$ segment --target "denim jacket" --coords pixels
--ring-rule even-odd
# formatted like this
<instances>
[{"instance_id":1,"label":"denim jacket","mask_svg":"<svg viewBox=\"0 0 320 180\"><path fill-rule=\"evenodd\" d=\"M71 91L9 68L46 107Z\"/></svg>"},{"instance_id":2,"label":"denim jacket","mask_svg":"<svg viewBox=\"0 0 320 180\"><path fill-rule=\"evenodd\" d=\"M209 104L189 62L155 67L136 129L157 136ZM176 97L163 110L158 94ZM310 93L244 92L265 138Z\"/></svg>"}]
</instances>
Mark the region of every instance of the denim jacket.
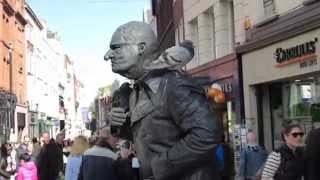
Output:
<instances>
[{"instance_id":1,"label":"denim jacket","mask_svg":"<svg viewBox=\"0 0 320 180\"><path fill-rule=\"evenodd\" d=\"M267 158L268 155L264 148L261 147L256 145L257 146L248 146L244 149L242 151L240 155L240 168L239 175L242 177L251 177L255 176L257 172L265 162Z\"/></svg>"},{"instance_id":2,"label":"denim jacket","mask_svg":"<svg viewBox=\"0 0 320 180\"><path fill-rule=\"evenodd\" d=\"M65 177L65 180L77 180L78 178L79 173L80 171L80 167L82 160L82 156L78 156L70 155L67 162Z\"/></svg>"}]
</instances>

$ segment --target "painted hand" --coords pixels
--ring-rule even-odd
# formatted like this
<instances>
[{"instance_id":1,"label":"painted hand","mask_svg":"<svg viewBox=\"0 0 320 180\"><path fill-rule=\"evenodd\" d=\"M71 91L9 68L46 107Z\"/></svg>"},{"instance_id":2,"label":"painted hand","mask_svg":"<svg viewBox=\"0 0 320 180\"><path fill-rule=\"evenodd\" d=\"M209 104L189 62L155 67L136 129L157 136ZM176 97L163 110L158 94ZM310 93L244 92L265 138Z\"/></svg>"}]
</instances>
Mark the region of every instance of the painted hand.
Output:
<instances>
[{"instance_id":1,"label":"painted hand","mask_svg":"<svg viewBox=\"0 0 320 180\"><path fill-rule=\"evenodd\" d=\"M125 112L125 110L124 109L119 107L114 107L116 108L112 108L110 113L111 125L114 126L121 126L125 123L128 116L129 116L129 112Z\"/></svg>"}]
</instances>

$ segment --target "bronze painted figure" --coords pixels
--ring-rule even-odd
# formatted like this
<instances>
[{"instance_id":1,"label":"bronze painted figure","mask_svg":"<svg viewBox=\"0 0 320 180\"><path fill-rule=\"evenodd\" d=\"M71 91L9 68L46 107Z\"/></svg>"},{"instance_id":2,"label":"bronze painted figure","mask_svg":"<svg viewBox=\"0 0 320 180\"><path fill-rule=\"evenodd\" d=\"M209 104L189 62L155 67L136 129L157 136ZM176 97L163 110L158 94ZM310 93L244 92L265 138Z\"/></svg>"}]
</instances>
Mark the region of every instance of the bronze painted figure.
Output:
<instances>
[{"instance_id":1,"label":"bronze painted figure","mask_svg":"<svg viewBox=\"0 0 320 180\"><path fill-rule=\"evenodd\" d=\"M134 80L133 89L130 96L129 105L129 113L122 108L112 108L111 115L112 124L122 126L129 116L130 126L138 157L141 163L141 170L144 179L163 180L213 180L220 179L218 173L215 163L215 146L221 139L222 131L216 117L211 110L211 105L206 98L204 90L188 76L180 71L181 67L173 68L167 68L161 65L160 68L152 68L152 63L156 64L159 57L158 43L155 35L149 25L141 22L130 22L120 26L114 33L110 45L110 49L105 56L105 60L111 60L113 72L117 73L130 79ZM191 52L190 56L194 56Z\"/></svg>"}]
</instances>

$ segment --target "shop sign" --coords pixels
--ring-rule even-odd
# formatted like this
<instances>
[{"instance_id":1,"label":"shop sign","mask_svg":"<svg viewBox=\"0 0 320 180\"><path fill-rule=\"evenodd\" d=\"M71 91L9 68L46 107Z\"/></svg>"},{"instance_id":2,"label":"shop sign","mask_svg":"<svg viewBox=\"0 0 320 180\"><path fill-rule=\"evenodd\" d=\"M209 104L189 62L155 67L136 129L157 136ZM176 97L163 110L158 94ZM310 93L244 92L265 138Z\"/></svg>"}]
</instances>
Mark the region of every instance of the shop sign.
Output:
<instances>
[{"instance_id":1,"label":"shop sign","mask_svg":"<svg viewBox=\"0 0 320 180\"><path fill-rule=\"evenodd\" d=\"M227 93L232 93L232 83L230 82L226 82L228 83L224 83L220 84L222 89L222 92Z\"/></svg>"},{"instance_id":2,"label":"shop sign","mask_svg":"<svg viewBox=\"0 0 320 180\"><path fill-rule=\"evenodd\" d=\"M300 68L305 68L311 66L317 65L318 61L317 63L317 59L310 59L312 60L305 61L301 63L300 64Z\"/></svg>"},{"instance_id":3,"label":"shop sign","mask_svg":"<svg viewBox=\"0 0 320 180\"><path fill-rule=\"evenodd\" d=\"M302 44L296 45L296 46L285 49L281 48L277 48L275 51L274 56L275 59L277 64L276 63L275 67L282 67L290 64L297 63L302 63L306 61L311 61L317 58L316 51L316 45L318 41L318 37L313 40L309 41ZM302 67L303 67L307 66L306 65L305 63ZM315 62L311 63L309 64L315 64L313 63ZM308 62L307 65L308 67Z\"/></svg>"}]
</instances>

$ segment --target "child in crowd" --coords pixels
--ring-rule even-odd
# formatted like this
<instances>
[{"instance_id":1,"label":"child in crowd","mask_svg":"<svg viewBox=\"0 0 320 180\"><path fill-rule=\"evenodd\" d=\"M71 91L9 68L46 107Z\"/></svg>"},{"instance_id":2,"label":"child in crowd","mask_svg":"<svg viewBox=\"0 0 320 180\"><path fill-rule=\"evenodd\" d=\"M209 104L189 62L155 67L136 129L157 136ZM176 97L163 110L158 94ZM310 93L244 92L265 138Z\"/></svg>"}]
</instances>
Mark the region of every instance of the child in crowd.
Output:
<instances>
[{"instance_id":1,"label":"child in crowd","mask_svg":"<svg viewBox=\"0 0 320 180\"><path fill-rule=\"evenodd\" d=\"M20 166L17 173L16 180L38 180L37 172L37 168L34 162L32 160L31 162L31 157L30 155L26 153L27 154L22 154L19 158L20 162Z\"/></svg>"}]
</instances>

